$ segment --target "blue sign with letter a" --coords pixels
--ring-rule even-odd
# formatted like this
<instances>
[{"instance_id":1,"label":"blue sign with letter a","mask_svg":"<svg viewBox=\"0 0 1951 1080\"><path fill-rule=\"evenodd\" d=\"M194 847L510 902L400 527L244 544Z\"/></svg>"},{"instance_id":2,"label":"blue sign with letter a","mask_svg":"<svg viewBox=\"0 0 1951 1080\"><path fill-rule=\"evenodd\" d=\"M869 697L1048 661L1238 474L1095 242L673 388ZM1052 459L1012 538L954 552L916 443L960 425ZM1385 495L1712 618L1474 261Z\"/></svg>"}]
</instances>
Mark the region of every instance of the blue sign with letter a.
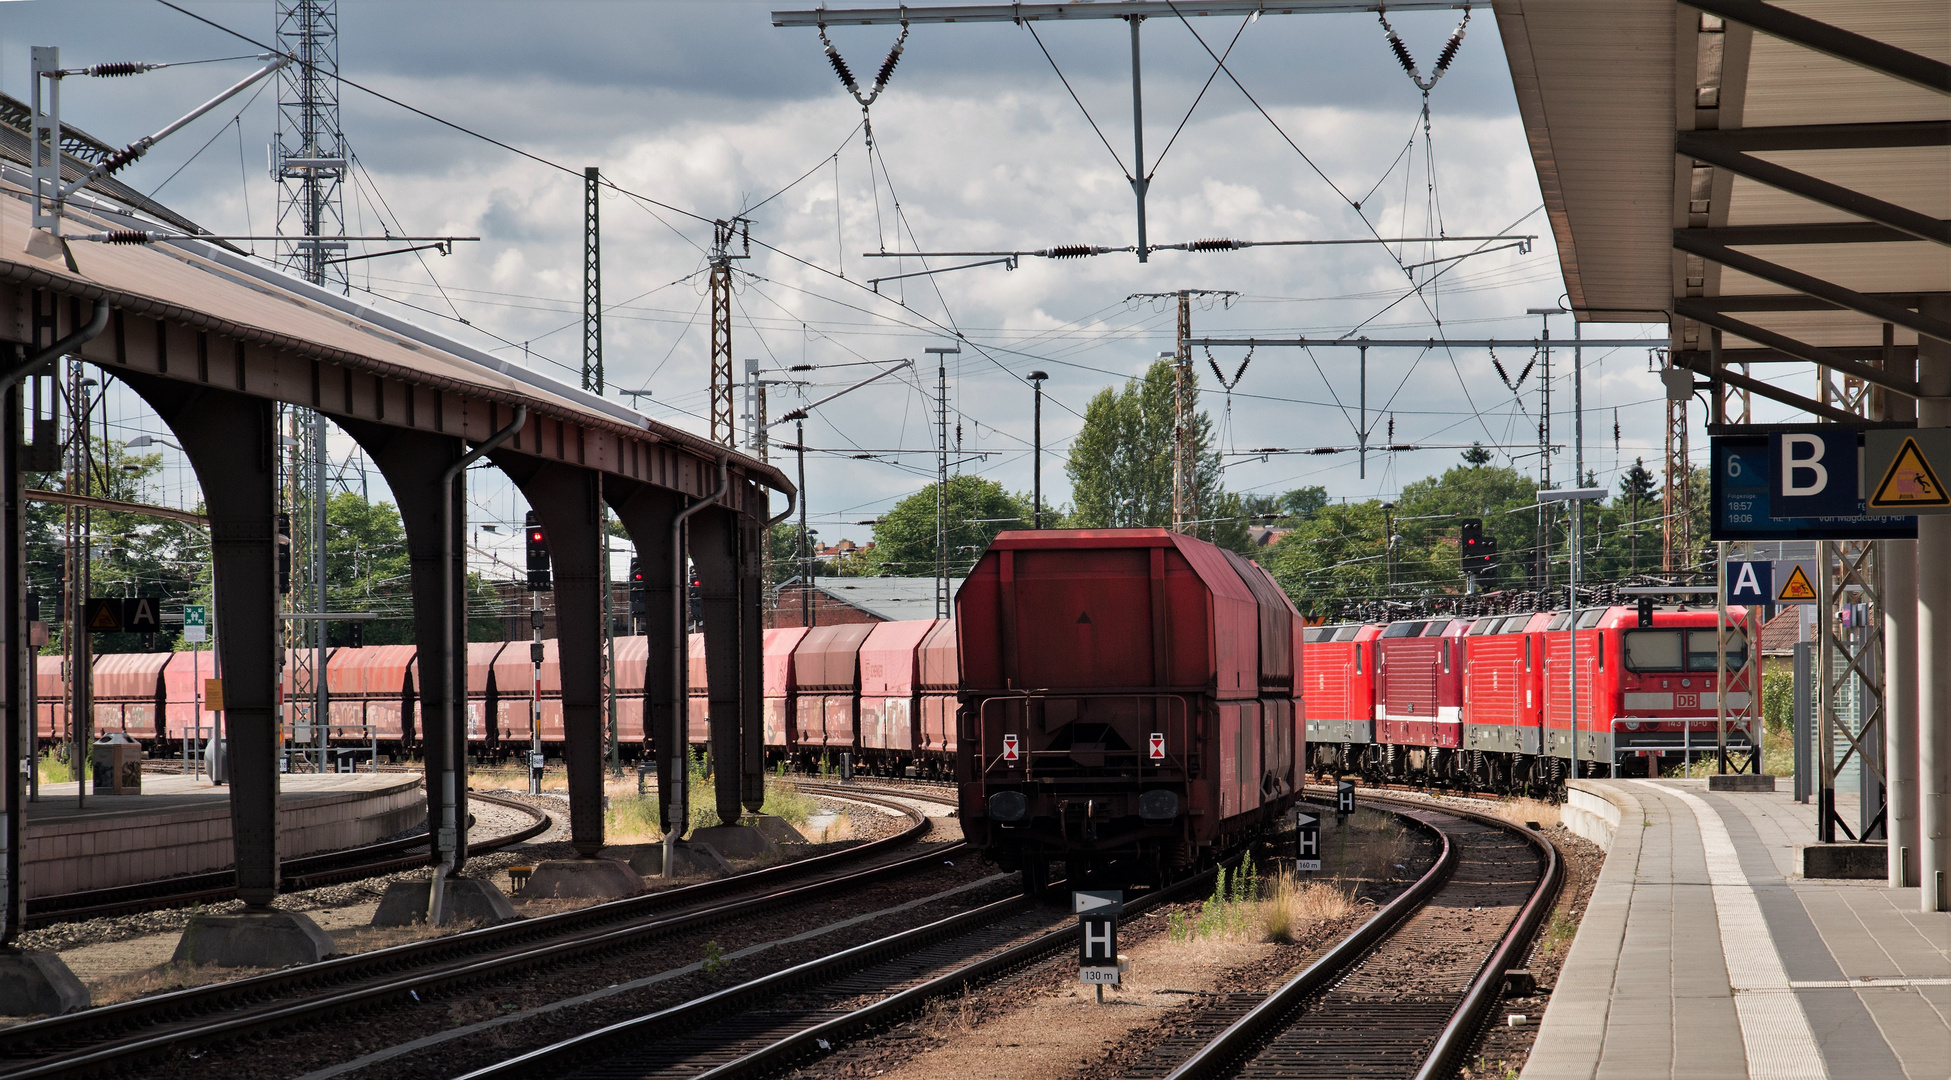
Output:
<instances>
[{"instance_id":1,"label":"blue sign with letter a","mask_svg":"<svg viewBox=\"0 0 1951 1080\"><path fill-rule=\"evenodd\" d=\"M1727 566L1727 600L1728 604L1761 605L1773 603L1772 579L1773 563L1769 561L1728 561Z\"/></svg>"}]
</instances>

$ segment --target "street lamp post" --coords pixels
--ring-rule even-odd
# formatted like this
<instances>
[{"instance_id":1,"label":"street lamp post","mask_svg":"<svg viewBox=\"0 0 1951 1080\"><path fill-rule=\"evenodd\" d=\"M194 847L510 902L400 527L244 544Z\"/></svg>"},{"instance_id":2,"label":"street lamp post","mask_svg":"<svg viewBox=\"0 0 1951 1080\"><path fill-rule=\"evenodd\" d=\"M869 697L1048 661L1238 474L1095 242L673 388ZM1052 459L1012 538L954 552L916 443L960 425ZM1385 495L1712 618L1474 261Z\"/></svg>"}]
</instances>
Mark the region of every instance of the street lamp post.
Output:
<instances>
[{"instance_id":1,"label":"street lamp post","mask_svg":"<svg viewBox=\"0 0 1951 1080\"><path fill-rule=\"evenodd\" d=\"M1583 503L1601 501L1609 494L1604 487L1546 490L1538 491L1539 506L1549 503L1569 503L1571 511L1570 550L1568 573L1568 621L1566 627L1569 643L1569 658L1572 759L1576 761L1578 732L1578 701L1577 634L1579 617L1577 598L1580 564L1580 532ZM1546 750L1541 737L1540 754ZM1541 559L1548 559L1548 554L1541 553Z\"/></svg>"},{"instance_id":2,"label":"street lamp post","mask_svg":"<svg viewBox=\"0 0 1951 1080\"><path fill-rule=\"evenodd\" d=\"M1041 418L1042 384L1049 376L1045 371L1037 370L1030 373L1028 377L1034 387L1033 456L1033 528L1039 530L1043 529L1043 515L1041 493L1041 468L1040 461L1041 439Z\"/></svg>"}]
</instances>

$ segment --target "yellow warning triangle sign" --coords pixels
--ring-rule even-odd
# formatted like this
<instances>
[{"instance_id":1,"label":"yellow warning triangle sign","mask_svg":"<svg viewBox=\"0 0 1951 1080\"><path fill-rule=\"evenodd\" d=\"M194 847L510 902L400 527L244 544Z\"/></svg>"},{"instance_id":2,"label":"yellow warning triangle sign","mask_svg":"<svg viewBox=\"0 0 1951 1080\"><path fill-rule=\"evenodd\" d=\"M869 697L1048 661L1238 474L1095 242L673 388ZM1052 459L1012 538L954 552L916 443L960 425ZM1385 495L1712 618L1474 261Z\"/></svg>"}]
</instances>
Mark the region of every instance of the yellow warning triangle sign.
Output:
<instances>
[{"instance_id":1,"label":"yellow warning triangle sign","mask_svg":"<svg viewBox=\"0 0 1951 1080\"><path fill-rule=\"evenodd\" d=\"M1814 601L1817 597L1816 592L1800 565L1794 565L1787 579L1778 589L1776 598L1777 602L1796 601Z\"/></svg>"},{"instance_id":2,"label":"yellow warning triangle sign","mask_svg":"<svg viewBox=\"0 0 1951 1080\"><path fill-rule=\"evenodd\" d=\"M1906 437L1868 502L1868 507L1878 509L1893 508L1951 506L1951 497L1922 453L1914 438Z\"/></svg>"},{"instance_id":3,"label":"yellow warning triangle sign","mask_svg":"<svg viewBox=\"0 0 1951 1080\"><path fill-rule=\"evenodd\" d=\"M90 629L115 631L120 629L120 620L117 613L107 605L98 605L93 616L90 621Z\"/></svg>"}]
</instances>

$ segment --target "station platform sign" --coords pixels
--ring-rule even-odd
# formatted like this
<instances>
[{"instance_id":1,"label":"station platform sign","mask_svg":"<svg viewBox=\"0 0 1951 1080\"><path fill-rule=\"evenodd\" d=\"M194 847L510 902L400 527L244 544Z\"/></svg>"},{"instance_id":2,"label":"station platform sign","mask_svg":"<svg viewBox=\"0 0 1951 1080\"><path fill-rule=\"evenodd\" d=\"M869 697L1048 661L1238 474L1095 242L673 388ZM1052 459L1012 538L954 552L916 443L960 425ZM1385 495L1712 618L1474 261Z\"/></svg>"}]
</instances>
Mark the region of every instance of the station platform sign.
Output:
<instances>
[{"instance_id":1,"label":"station platform sign","mask_svg":"<svg viewBox=\"0 0 1951 1080\"><path fill-rule=\"evenodd\" d=\"M1772 427L1736 434L1715 434L1710 442L1711 538L1718 541L1769 541L1916 538L1916 517L1872 510L1863 489L1865 429L1828 424ZM1881 437L1892 432L1880 430L1867 433Z\"/></svg>"}]
</instances>

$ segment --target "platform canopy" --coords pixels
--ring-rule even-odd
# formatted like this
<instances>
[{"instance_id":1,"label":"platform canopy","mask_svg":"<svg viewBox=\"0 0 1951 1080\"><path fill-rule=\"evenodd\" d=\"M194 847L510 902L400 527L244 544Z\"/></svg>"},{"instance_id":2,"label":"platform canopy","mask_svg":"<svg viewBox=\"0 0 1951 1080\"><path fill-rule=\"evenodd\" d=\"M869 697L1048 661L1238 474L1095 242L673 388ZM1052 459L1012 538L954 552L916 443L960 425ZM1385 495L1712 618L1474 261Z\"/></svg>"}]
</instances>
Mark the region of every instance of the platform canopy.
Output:
<instances>
[{"instance_id":1,"label":"platform canopy","mask_svg":"<svg viewBox=\"0 0 1951 1080\"><path fill-rule=\"evenodd\" d=\"M1950 329L1915 311L1918 294L1951 292L1951 68L1951 14L1942 0L1715 0L1692 6L1661 0L1496 0L1494 6L1572 306L1585 321L1653 321L1670 317L1675 362L1705 370L1713 327L1722 330L1726 362L1825 361L1845 375L1863 375L1849 363L1914 358L1918 332Z\"/></svg>"}]
</instances>

